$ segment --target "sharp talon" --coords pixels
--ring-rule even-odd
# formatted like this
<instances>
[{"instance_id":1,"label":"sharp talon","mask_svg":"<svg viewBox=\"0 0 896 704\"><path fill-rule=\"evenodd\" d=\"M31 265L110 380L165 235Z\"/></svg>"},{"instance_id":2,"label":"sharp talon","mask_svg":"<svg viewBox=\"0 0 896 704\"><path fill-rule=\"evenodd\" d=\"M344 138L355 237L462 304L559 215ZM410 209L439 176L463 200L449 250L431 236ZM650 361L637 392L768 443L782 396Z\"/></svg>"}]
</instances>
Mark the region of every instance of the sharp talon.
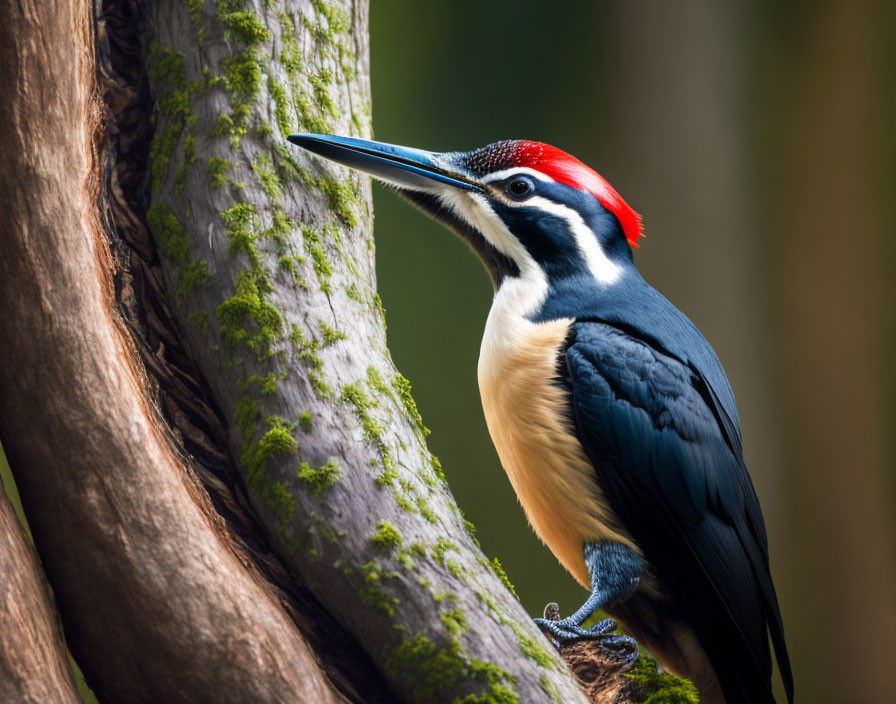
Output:
<instances>
[{"instance_id":1,"label":"sharp talon","mask_svg":"<svg viewBox=\"0 0 896 704\"><path fill-rule=\"evenodd\" d=\"M590 640L605 659L622 664L622 671L629 671L639 659L639 647L635 640L628 636L612 633L618 627L614 619L607 619L588 629L582 627L567 619L546 618L535 618L534 621L558 649L563 645ZM546 608L546 614L555 615Z\"/></svg>"},{"instance_id":2,"label":"sharp talon","mask_svg":"<svg viewBox=\"0 0 896 704\"><path fill-rule=\"evenodd\" d=\"M558 604L554 602L551 602L546 605L543 613L544 619L551 621L560 621L560 610Z\"/></svg>"}]
</instances>

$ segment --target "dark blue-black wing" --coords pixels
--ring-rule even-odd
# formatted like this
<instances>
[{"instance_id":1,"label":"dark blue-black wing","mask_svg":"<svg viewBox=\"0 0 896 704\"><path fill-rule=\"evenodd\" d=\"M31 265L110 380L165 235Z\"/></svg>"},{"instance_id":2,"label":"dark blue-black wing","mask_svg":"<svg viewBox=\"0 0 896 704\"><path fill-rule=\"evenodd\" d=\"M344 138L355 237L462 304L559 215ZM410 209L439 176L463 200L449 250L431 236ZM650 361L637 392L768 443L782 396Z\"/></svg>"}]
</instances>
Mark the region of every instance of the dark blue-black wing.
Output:
<instances>
[{"instance_id":1,"label":"dark blue-black wing","mask_svg":"<svg viewBox=\"0 0 896 704\"><path fill-rule=\"evenodd\" d=\"M729 704L773 702L768 630L772 636L782 676L791 703L793 686L777 602L769 571L766 536L758 501L742 459L739 428L701 372L633 333L599 322L576 322L572 326L566 350L566 378L571 390L573 415L584 446L612 508L640 546L663 586L699 639L718 676Z\"/></svg>"}]
</instances>

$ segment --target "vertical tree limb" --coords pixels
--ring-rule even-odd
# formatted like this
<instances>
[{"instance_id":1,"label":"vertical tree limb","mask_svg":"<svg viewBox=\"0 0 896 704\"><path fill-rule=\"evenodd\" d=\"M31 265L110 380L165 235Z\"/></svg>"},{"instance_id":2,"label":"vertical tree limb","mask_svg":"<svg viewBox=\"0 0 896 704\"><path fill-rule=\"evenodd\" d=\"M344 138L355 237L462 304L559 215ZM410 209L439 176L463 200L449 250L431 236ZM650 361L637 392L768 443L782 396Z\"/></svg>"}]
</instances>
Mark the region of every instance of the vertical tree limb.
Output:
<instances>
[{"instance_id":1,"label":"vertical tree limb","mask_svg":"<svg viewBox=\"0 0 896 704\"><path fill-rule=\"evenodd\" d=\"M148 14L151 87L158 109L151 163L153 186L148 222L163 256L174 314L227 422L229 438L254 507L275 549L291 570L369 653L401 700L418 702L455 701L583 701L581 692L561 661L470 537L438 466L425 447L425 431L404 379L390 361L374 274L369 181L291 150L284 137L297 130L369 136L367 2L286 1L263 4L230 0L216 3L155 2Z\"/></svg>"}]
</instances>

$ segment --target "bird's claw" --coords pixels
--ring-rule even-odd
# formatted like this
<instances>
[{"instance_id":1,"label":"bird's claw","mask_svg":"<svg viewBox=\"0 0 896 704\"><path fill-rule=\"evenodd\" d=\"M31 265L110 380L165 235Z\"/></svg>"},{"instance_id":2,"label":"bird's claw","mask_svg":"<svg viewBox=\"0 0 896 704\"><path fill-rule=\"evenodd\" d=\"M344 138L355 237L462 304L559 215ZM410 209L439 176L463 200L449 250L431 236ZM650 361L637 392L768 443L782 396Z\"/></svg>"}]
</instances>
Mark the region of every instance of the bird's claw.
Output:
<instances>
[{"instance_id":1,"label":"bird's claw","mask_svg":"<svg viewBox=\"0 0 896 704\"><path fill-rule=\"evenodd\" d=\"M560 611L559 606L556 602L551 602L546 605L544 609L543 615L544 619L551 621L559 621L561 617L560 616Z\"/></svg>"},{"instance_id":2,"label":"bird's claw","mask_svg":"<svg viewBox=\"0 0 896 704\"><path fill-rule=\"evenodd\" d=\"M568 619L535 618L535 622L542 630L565 643L589 639L596 639L610 634L616 629L617 625L613 619L607 619L590 628L585 628Z\"/></svg>"},{"instance_id":3,"label":"bird's claw","mask_svg":"<svg viewBox=\"0 0 896 704\"><path fill-rule=\"evenodd\" d=\"M622 663L628 667L632 667L639 657L639 648L635 640L628 636L612 633L618 627L614 619L606 619L587 629L569 618L561 619L554 617L560 614L555 604L548 604L545 610L545 617L533 619L539 627L547 635L556 647L582 641L593 641L594 645L605 659Z\"/></svg>"}]
</instances>

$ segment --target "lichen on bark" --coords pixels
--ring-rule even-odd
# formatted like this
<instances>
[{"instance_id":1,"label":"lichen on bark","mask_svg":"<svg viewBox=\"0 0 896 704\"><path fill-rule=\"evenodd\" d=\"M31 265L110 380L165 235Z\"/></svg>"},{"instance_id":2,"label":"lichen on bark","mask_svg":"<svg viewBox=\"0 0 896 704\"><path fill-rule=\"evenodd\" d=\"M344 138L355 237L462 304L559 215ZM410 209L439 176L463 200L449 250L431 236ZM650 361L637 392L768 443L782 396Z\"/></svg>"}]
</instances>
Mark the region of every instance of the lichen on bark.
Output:
<instances>
[{"instance_id":1,"label":"lichen on bark","mask_svg":"<svg viewBox=\"0 0 896 704\"><path fill-rule=\"evenodd\" d=\"M186 262L205 262L205 268L180 287L175 315L226 419L231 447L254 507L279 557L368 652L400 698L408 701L525 702L552 701L549 689L570 702L583 701L577 687L547 644L468 532L439 465L426 448L427 431L411 395L410 383L395 370L386 348L385 321L374 277L370 188L367 179L294 150L283 138L290 132L309 130L370 136L370 109L366 1L182 2L167 0L154 4L148 13L150 77L156 108L156 133L151 154L152 192L150 209L171 290L176 290ZM450 663L449 677L432 663Z\"/></svg>"}]
</instances>

